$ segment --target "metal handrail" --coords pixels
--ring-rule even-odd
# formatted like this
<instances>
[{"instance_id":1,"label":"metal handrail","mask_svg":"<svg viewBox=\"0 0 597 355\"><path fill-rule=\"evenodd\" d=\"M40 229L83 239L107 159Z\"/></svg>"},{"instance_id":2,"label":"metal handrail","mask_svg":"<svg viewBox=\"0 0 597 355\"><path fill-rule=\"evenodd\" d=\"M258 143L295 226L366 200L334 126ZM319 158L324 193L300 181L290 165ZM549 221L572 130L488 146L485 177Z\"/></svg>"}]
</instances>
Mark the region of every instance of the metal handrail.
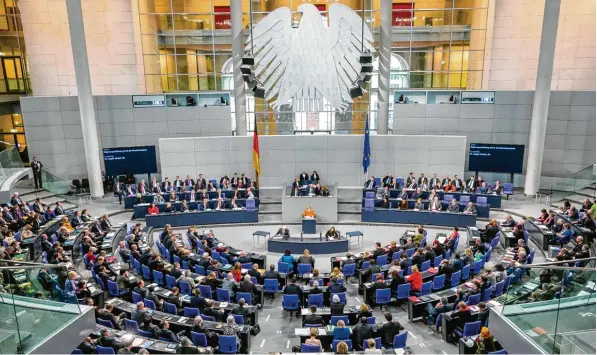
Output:
<instances>
[{"instance_id":1,"label":"metal handrail","mask_svg":"<svg viewBox=\"0 0 597 355\"><path fill-rule=\"evenodd\" d=\"M572 262L576 263L577 262L591 261L595 261L597 257L588 257L590 258L577 259L562 261L558 261L542 263L534 264L524 264L516 266L518 268L523 268L527 269L536 268L543 269L547 268L555 270L578 270L591 271L595 271L596 269L595 267L591 267L561 266L555 266L561 264L568 264Z\"/></svg>"}]
</instances>

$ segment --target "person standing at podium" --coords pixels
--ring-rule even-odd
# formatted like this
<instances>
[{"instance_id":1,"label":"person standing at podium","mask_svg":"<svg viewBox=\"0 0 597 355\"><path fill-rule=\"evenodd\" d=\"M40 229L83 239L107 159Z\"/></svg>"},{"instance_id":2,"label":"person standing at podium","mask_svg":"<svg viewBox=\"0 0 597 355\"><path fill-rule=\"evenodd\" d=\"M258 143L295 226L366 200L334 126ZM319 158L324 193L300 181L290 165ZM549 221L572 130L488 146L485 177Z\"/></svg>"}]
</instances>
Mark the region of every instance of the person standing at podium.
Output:
<instances>
[{"instance_id":1,"label":"person standing at podium","mask_svg":"<svg viewBox=\"0 0 597 355\"><path fill-rule=\"evenodd\" d=\"M315 218L316 216L315 212L314 211L311 207L312 206L308 206L304 211L302 215L303 218Z\"/></svg>"}]
</instances>

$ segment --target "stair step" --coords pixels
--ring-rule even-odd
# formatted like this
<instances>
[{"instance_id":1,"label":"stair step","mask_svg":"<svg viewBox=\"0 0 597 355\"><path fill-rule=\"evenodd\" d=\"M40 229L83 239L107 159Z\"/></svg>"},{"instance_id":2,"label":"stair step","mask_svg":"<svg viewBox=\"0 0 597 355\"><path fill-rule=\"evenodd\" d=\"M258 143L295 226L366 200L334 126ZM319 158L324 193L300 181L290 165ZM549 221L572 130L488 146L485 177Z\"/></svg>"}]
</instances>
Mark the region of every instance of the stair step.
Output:
<instances>
[{"instance_id":1,"label":"stair step","mask_svg":"<svg viewBox=\"0 0 597 355\"><path fill-rule=\"evenodd\" d=\"M594 196L596 195L596 191L595 188L585 188L581 190L580 193L595 197Z\"/></svg>"},{"instance_id":2,"label":"stair step","mask_svg":"<svg viewBox=\"0 0 597 355\"><path fill-rule=\"evenodd\" d=\"M583 201L588 198L587 197L587 196L575 194L567 196L563 199L567 200L571 202L571 204L574 202L579 203L577 204L582 205Z\"/></svg>"},{"instance_id":3,"label":"stair step","mask_svg":"<svg viewBox=\"0 0 597 355\"><path fill-rule=\"evenodd\" d=\"M259 222L261 223L266 222L273 223L271 222L276 223L276 222L280 223L282 222L282 218L281 214L271 214L263 215L259 214Z\"/></svg>"},{"instance_id":4,"label":"stair step","mask_svg":"<svg viewBox=\"0 0 597 355\"><path fill-rule=\"evenodd\" d=\"M38 190L37 192L33 192L29 194L26 195L25 198L28 203L33 203L37 197L41 198L44 202L48 199L52 198L56 196L55 194L49 191L45 190Z\"/></svg>"},{"instance_id":5,"label":"stair step","mask_svg":"<svg viewBox=\"0 0 597 355\"><path fill-rule=\"evenodd\" d=\"M339 204L338 207L338 211L339 213L342 212L359 213L360 215L361 209L361 205L359 204L353 204L349 205L345 204Z\"/></svg>"},{"instance_id":6,"label":"stair step","mask_svg":"<svg viewBox=\"0 0 597 355\"><path fill-rule=\"evenodd\" d=\"M339 212L338 217L338 222L360 222L360 213L359 215L349 214L340 214Z\"/></svg>"}]
</instances>

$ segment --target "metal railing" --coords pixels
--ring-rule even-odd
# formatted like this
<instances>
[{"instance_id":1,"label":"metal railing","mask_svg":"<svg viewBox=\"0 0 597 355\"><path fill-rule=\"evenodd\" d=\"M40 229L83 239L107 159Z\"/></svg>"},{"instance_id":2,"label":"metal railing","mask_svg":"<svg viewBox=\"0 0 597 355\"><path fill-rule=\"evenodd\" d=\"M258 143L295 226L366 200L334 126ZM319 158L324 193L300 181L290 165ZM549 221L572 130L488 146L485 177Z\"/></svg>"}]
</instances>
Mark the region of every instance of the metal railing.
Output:
<instances>
[{"instance_id":1,"label":"metal railing","mask_svg":"<svg viewBox=\"0 0 597 355\"><path fill-rule=\"evenodd\" d=\"M595 165L591 165L582 169L573 175L559 180L551 186L551 191L559 191L574 192L579 191L588 186L596 182Z\"/></svg>"}]
</instances>

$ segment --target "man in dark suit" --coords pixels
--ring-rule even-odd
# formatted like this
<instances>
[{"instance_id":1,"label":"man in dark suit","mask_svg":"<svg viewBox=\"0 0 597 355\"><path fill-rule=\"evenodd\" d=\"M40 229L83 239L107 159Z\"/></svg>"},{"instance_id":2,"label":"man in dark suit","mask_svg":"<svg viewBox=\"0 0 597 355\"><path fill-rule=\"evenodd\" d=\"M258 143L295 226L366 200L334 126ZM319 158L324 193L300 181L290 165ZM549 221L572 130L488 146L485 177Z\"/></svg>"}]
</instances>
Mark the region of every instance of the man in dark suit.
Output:
<instances>
[{"instance_id":1,"label":"man in dark suit","mask_svg":"<svg viewBox=\"0 0 597 355\"><path fill-rule=\"evenodd\" d=\"M395 335L398 335L400 331L404 329L400 323L396 321L392 321L392 314L387 311L384 315L386 322L380 327L379 331L382 335L382 341L385 347L392 347Z\"/></svg>"},{"instance_id":2,"label":"man in dark suit","mask_svg":"<svg viewBox=\"0 0 597 355\"><path fill-rule=\"evenodd\" d=\"M113 309L113 305L111 304L107 304L104 309L99 309L97 312L96 316L97 318L111 321L115 329L120 330L121 330L119 319L112 313Z\"/></svg>"},{"instance_id":3,"label":"man in dark suit","mask_svg":"<svg viewBox=\"0 0 597 355\"><path fill-rule=\"evenodd\" d=\"M206 180L205 179L202 174L199 174L199 177L196 179L195 184L195 190L198 191L205 189L207 186Z\"/></svg>"},{"instance_id":4,"label":"man in dark suit","mask_svg":"<svg viewBox=\"0 0 597 355\"><path fill-rule=\"evenodd\" d=\"M422 248L418 248L415 252L412 258L412 265L416 265L419 269L421 269L421 265L425 260L424 250Z\"/></svg>"},{"instance_id":5,"label":"man in dark suit","mask_svg":"<svg viewBox=\"0 0 597 355\"><path fill-rule=\"evenodd\" d=\"M305 171L304 169L301 174L299 176L299 180L301 184L302 185L304 181L308 181L309 180L309 176Z\"/></svg>"},{"instance_id":6,"label":"man in dark suit","mask_svg":"<svg viewBox=\"0 0 597 355\"><path fill-rule=\"evenodd\" d=\"M79 226L83 224L83 221L81 217L81 212L76 210L73 216L70 221L70 223L73 228L77 228L77 226Z\"/></svg>"},{"instance_id":7,"label":"man in dark suit","mask_svg":"<svg viewBox=\"0 0 597 355\"><path fill-rule=\"evenodd\" d=\"M175 191L180 191L181 187L182 189L183 184L182 180L180 180L179 176L176 176L175 180L173 181L173 185L175 189Z\"/></svg>"},{"instance_id":8,"label":"man in dark suit","mask_svg":"<svg viewBox=\"0 0 597 355\"><path fill-rule=\"evenodd\" d=\"M443 188L448 185L451 180L449 176L450 175L446 175L446 177L442 179L441 183L441 187Z\"/></svg>"},{"instance_id":9,"label":"man in dark suit","mask_svg":"<svg viewBox=\"0 0 597 355\"><path fill-rule=\"evenodd\" d=\"M236 286L235 287L237 291L237 292L250 293L253 295L253 303L258 305L261 303L260 294L257 289L255 285L251 280L251 276L247 274L248 275L245 275L242 281Z\"/></svg>"},{"instance_id":10,"label":"man in dark suit","mask_svg":"<svg viewBox=\"0 0 597 355\"><path fill-rule=\"evenodd\" d=\"M160 323L160 328L161 330L159 336L161 338L167 339L171 342L178 342L178 338L174 332L169 329L169 325L168 321L164 320L163 319Z\"/></svg>"},{"instance_id":11,"label":"man in dark suit","mask_svg":"<svg viewBox=\"0 0 597 355\"><path fill-rule=\"evenodd\" d=\"M36 157L33 157L33 161L31 162L31 166L34 178L35 187L36 191L39 187L39 189L43 189L42 181L41 176L41 170L43 166L43 164L39 161L38 161Z\"/></svg>"},{"instance_id":12,"label":"man in dark suit","mask_svg":"<svg viewBox=\"0 0 597 355\"><path fill-rule=\"evenodd\" d=\"M440 265L438 269L438 275L442 275L442 274L446 275L446 280L450 280L451 276L456 270L453 265L453 262L445 259L440 263Z\"/></svg>"},{"instance_id":13,"label":"man in dark suit","mask_svg":"<svg viewBox=\"0 0 597 355\"><path fill-rule=\"evenodd\" d=\"M136 305L136 309L132 311L131 316L131 320L133 320L137 321L138 325L142 325L145 320L146 315L148 315L148 314L145 310L143 302L138 302ZM146 296L141 295L144 297Z\"/></svg>"},{"instance_id":14,"label":"man in dark suit","mask_svg":"<svg viewBox=\"0 0 597 355\"><path fill-rule=\"evenodd\" d=\"M258 264L253 264L252 268L247 271L247 274L251 277L255 277L258 282L259 283L263 283L259 281L263 278L263 276L258 270L259 267Z\"/></svg>"},{"instance_id":15,"label":"man in dark suit","mask_svg":"<svg viewBox=\"0 0 597 355\"><path fill-rule=\"evenodd\" d=\"M200 296L200 290L197 288L193 290L193 294L190 298L189 302L190 302L191 307L200 309L204 309L207 303L205 298Z\"/></svg>"},{"instance_id":16,"label":"man in dark suit","mask_svg":"<svg viewBox=\"0 0 597 355\"><path fill-rule=\"evenodd\" d=\"M393 180L392 173L388 173L388 175L383 178L382 183L383 187L390 186L392 184Z\"/></svg>"},{"instance_id":17,"label":"man in dark suit","mask_svg":"<svg viewBox=\"0 0 597 355\"><path fill-rule=\"evenodd\" d=\"M456 191L460 191L463 189L464 185L462 179L460 179L458 175L454 175L453 183L454 187L455 185Z\"/></svg>"},{"instance_id":18,"label":"man in dark suit","mask_svg":"<svg viewBox=\"0 0 597 355\"><path fill-rule=\"evenodd\" d=\"M192 189L194 185L194 181L191 179L190 175L187 175L185 181L184 180L184 185L185 189L189 189L188 190Z\"/></svg>"},{"instance_id":19,"label":"man in dark suit","mask_svg":"<svg viewBox=\"0 0 597 355\"><path fill-rule=\"evenodd\" d=\"M112 336L111 337L110 330L107 328L102 328L100 331L100 338L98 338L97 343L100 346L113 348L115 352L119 350L120 348L124 347L124 344L123 344L118 341Z\"/></svg>"},{"instance_id":20,"label":"man in dark suit","mask_svg":"<svg viewBox=\"0 0 597 355\"><path fill-rule=\"evenodd\" d=\"M22 202L22 201L19 196L18 192L15 192L11 198L10 202L14 207L15 205L20 206Z\"/></svg>"},{"instance_id":21,"label":"man in dark suit","mask_svg":"<svg viewBox=\"0 0 597 355\"><path fill-rule=\"evenodd\" d=\"M62 202L61 201L57 201L59 202L56 202L56 205L54 209L55 216L62 215L64 214L64 210L62 206Z\"/></svg>"},{"instance_id":22,"label":"man in dark suit","mask_svg":"<svg viewBox=\"0 0 597 355\"><path fill-rule=\"evenodd\" d=\"M281 277L281 275L275 269L275 265L273 264L271 264L269 268L269 270L264 273L264 279L280 279Z\"/></svg>"},{"instance_id":23,"label":"man in dark suit","mask_svg":"<svg viewBox=\"0 0 597 355\"><path fill-rule=\"evenodd\" d=\"M173 264L174 266L170 272L169 275L177 279L181 277L182 275L182 271L179 263L177 262L176 262Z\"/></svg>"},{"instance_id":24,"label":"man in dark suit","mask_svg":"<svg viewBox=\"0 0 597 355\"><path fill-rule=\"evenodd\" d=\"M411 172L407 178L406 182L406 186L410 186L411 185L416 184L416 179L413 172Z\"/></svg>"},{"instance_id":25,"label":"man in dark suit","mask_svg":"<svg viewBox=\"0 0 597 355\"><path fill-rule=\"evenodd\" d=\"M433 174L432 178L429 181L429 187L430 189L435 188L438 182L440 182L440 181L436 174Z\"/></svg>"},{"instance_id":26,"label":"man in dark suit","mask_svg":"<svg viewBox=\"0 0 597 355\"><path fill-rule=\"evenodd\" d=\"M321 316L317 315L317 306L313 305L310 308L310 314L306 316L303 322L303 326L308 325L306 324L312 325L325 326L326 324L324 320Z\"/></svg>"},{"instance_id":27,"label":"man in dark suit","mask_svg":"<svg viewBox=\"0 0 597 355\"><path fill-rule=\"evenodd\" d=\"M373 175L369 180L365 182L364 187L366 189L374 189L376 188L376 184Z\"/></svg>"},{"instance_id":28,"label":"man in dark suit","mask_svg":"<svg viewBox=\"0 0 597 355\"><path fill-rule=\"evenodd\" d=\"M356 339L355 349L365 350L360 347L362 347L363 341L373 337L373 329L371 325L367 324L367 317L361 317L360 322L354 327L352 331L355 341Z\"/></svg>"},{"instance_id":29,"label":"man in dark suit","mask_svg":"<svg viewBox=\"0 0 597 355\"><path fill-rule=\"evenodd\" d=\"M408 266L409 268L412 264L412 262L411 259L405 254L407 253L403 253L401 256L400 266L401 270L408 270Z\"/></svg>"},{"instance_id":30,"label":"man in dark suit","mask_svg":"<svg viewBox=\"0 0 597 355\"><path fill-rule=\"evenodd\" d=\"M286 225L285 225L280 228L279 228L275 236L278 237L278 236L284 238L284 239L288 239L290 237L289 230Z\"/></svg>"},{"instance_id":31,"label":"man in dark suit","mask_svg":"<svg viewBox=\"0 0 597 355\"><path fill-rule=\"evenodd\" d=\"M284 287L284 289L283 293L286 294L291 295L295 294L299 296L299 305L302 306L302 301L303 297L302 296L303 292L301 287L297 285L296 284L296 279L292 278L289 284ZM299 317L300 315L300 310L296 312L296 316ZM292 310L289 315L292 316Z\"/></svg>"},{"instance_id":32,"label":"man in dark suit","mask_svg":"<svg viewBox=\"0 0 597 355\"><path fill-rule=\"evenodd\" d=\"M53 249L53 247L52 243L48 240L48 236L46 234L42 234L42 244L41 242L42 251L48 252L49 250Z\"/></svg>"},{"instance_id":33,"label":"man in dark suit","mask_svg":"<svg viewBox=\"0 0 597 355\"><path fill-rule=\"evenodd\" d=\"M338 281L336 277L332 277L331 282L329 289L330 293L341 293L346 292L346 289L343 284L338 283Z\"/></svg>"},{"instance_id":34,"label":"man in dark suit","mask_svg":"<svg viewBox=\"0 0 597 355\"><path fill-rule=\"evenodd\" d=\"M237 173L235 172L232 177L230 182L232 187L235 188L238 186L239 178Z\"/></svg>"}]
</instances>

